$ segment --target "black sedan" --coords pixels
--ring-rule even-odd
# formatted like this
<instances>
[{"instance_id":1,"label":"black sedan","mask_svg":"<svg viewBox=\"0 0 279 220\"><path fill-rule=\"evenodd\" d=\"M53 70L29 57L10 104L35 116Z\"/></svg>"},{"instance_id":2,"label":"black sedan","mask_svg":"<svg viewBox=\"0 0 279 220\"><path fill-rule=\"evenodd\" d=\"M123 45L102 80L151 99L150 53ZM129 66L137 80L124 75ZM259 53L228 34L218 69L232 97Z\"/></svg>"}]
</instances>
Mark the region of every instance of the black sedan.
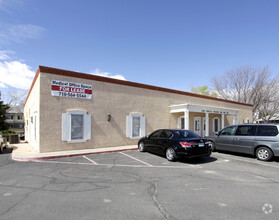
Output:
<instances>
[{"instance_id":1,"label":"black sedan","mask_svg":"<svg viewBox=\"0 0 279 220\"><path fill-rule=\"evenodd\" d=\"M194 133L188 130L179 130L161 129L155 131L149 135L140 139L138 143L138 148L140 152L147 151L165 156L170 161L174 161L181 157L192 158L190 157L210 156L211 152L211 146L207 140L207 139L202 138Z\"/></svg>"}]
</instances>

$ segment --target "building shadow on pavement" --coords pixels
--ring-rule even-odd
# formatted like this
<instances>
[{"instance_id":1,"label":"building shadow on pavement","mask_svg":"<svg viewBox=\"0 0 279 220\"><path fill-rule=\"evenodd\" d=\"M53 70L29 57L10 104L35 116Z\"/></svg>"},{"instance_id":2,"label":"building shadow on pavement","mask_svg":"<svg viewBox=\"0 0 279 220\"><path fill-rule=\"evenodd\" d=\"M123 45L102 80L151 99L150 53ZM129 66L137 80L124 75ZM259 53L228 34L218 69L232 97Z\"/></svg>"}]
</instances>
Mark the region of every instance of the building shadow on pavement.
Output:
<instances>
[{"instance_id":1,"label":"building shadow on pavement","mask_svg":"<svg viewBox=\"0 0 279 220\"><path fill-rule=\"evenodd\" d=\"M179 158L175 161L172 163L179 163L196 164L194 165L198 164L202 164L211 163L218 160L216 159L218 158L216 158L211 155L212 156L205 156L190 158ZM166 157L158 154L156 154L152 152L144 152L150 154L163 158L167 160Z\"/></svg>"}]
</instances>

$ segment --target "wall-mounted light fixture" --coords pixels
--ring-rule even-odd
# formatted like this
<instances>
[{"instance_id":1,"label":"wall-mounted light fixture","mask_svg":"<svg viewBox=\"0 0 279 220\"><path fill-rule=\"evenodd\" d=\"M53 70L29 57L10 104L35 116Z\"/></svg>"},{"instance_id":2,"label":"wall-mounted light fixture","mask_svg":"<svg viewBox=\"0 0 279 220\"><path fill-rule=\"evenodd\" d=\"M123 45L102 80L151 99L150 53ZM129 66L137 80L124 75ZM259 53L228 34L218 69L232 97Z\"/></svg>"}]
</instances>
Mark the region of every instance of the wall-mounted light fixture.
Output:
<instances>
[{"instance_id":1,"label":"wall-mounted light fixture","mask_svg":"<svg viewBox=\"0 0 279 220\"><path fill-rule=\"evenodd\" d=\"M111 114L109 112L107 115L107 121L110 122L111 120Z\"/></svg>"}]
</instances>

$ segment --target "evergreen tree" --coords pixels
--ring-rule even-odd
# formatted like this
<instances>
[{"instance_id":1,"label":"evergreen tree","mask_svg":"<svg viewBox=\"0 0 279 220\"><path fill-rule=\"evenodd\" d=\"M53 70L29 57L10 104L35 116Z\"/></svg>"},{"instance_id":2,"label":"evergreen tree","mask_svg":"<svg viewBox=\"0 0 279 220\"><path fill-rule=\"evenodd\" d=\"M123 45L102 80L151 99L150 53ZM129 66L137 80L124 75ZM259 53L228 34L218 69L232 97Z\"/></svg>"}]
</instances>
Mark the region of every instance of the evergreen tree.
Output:
<instances>
[{"instance_id":1,"label":"evergreen tree","mask_svg":"<svg viewBox=\"0 0 279 220\"><path fill-rule=\"evenodd\" d=\"M9 125L5 122L6 118L5 113L6 115L6 112L9 108L9 106L3 103L4 102L0 100L0 131L5 130L7 130L9 127ZM0 93L0 99L1 97L1 91Z\"/></svg>"}]
</instances>

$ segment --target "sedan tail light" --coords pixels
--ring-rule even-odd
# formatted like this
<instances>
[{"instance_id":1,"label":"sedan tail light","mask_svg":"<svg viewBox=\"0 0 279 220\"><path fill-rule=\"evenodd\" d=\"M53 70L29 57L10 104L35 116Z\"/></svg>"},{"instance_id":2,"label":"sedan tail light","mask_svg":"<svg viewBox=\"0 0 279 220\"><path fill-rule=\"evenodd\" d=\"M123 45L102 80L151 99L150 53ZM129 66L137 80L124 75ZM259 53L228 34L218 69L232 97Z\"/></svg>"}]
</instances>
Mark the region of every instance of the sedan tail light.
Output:
<instances>
[{"instance_id":1,"label":"sedan tail light","mask_svg":"<svg viewBox=\"0 0 279 220\"><path fill-rule=\"evenodd\" d=\"M180 142L181 146L186 148L190 148L191 147L191 143L185 142Z\"/></svg>"}]
</instances>

